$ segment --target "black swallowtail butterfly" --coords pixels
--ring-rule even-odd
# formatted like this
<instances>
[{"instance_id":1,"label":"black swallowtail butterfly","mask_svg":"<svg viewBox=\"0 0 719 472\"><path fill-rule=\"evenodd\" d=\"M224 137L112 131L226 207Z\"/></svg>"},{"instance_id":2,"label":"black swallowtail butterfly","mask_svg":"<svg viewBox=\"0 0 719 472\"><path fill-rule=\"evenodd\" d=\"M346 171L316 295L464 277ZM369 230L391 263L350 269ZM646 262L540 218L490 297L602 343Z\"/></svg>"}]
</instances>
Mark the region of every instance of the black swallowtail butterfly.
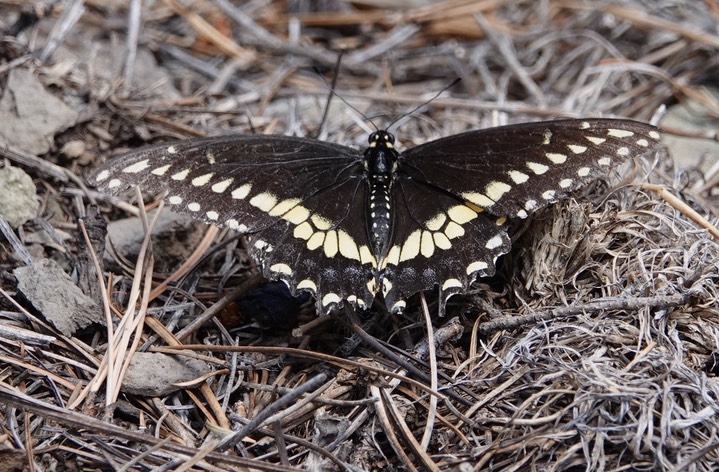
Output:
<instances>
[{"instance_id":1,"label":"black swallowtail butterfly","mask_svg":"<svg viewBox=\"0 0 719 472\"><path fill-rule=\"evenodd\" d=\"M628 120L588 119L519 124L467 132L439 139L399 153L394 148L395 137L385 130L371 133L366 151L297 136L239 135L194 139L142 149L113 160L96 171L90 179L102 189L116 195L137 184L147 192L169 191L165 199L173 208L213 224L223 225L249 235L250 254L261 263L266 278L284 280L294 292L305 289L315 295L318 311L325 313L346 300L356 306L367 307L379 292L393 312L403 310L407 296L439 286L441 312L449 296L465 291L476 277L493 275L497 257L510 251L510 242L505 225L508 218L523 218L606 172L622 160L645 153L658 144L659 131L651 125Z\"/></svg>"}]
</instances>

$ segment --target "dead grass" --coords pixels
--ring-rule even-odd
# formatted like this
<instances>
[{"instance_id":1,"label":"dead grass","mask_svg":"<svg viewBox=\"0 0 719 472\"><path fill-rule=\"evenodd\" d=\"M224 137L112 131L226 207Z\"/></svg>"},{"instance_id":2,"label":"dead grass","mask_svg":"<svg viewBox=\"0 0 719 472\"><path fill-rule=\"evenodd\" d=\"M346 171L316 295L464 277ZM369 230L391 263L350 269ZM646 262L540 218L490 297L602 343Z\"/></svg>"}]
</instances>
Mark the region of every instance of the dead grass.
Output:
<instances>
[{"instance_id":1,"label":"dead grass","mask_svg":"<svg viewBox=\"0 0 719 472\"><path fill-rule=\"evenodd\" d=\"M716 97L703 84L716 87L719 6L714 2L571 2L444 1L402 11L333 3L326 11L289 11L303 2L246 2L240 10L221 0L185 3L166 0L132 13L125 2L90 2L35 6L0 1L0 27L8 35L0 40L0 91L14 68L29 68L45 87L80 113L76 124L55 136L52 150L41 158L11 147L0 149L6 165L22 166L34 179L42 204L37 218L16 231L4 226L0 247L0 454L14 470L380 470L716 470L719 466L719 392L715 360L719 345L716 167L702 162L693 147L680 147L642 159L516 228L514 246L493 278L480 280L474 293L452 299L446 318L431 317L437 300L414 297L403 317L388 316L379 306L371 314L343 313L317 319L310 304L299 310L297 329L287 317L250 322L235 300L263 283L239 238L225 230L202 228L201 242L182 266L160 271L147 237L138 261L127 261L111 277L87 247L103 252L95 204L112 220L126 213L146 215L145 207L109 200L84 185L85 171L122 150L158 140L228 133L290 133L361 145L371 127L360 112L382 127L426 100L459 75L464 82L401 121L398 134L403 147L472 128L564 116L624 116L649 121L662 105L700 100L708 118L719 116ZM95 326L70 337L60 334L17 293L12 270L40 257L54 258L95 288L86 288L105 309L110 329ZM214 368L173 392L153 398L125 392L121 384L133 353L139 350L202 359ZM330 77L340 47L347 48L336 92L357 110L335 99L325 128L318 128L328 89L312 67ZM671 131L717 141L716 127ZM108 288L96 286L99 272Z\"/></svg>"}]
</instances>

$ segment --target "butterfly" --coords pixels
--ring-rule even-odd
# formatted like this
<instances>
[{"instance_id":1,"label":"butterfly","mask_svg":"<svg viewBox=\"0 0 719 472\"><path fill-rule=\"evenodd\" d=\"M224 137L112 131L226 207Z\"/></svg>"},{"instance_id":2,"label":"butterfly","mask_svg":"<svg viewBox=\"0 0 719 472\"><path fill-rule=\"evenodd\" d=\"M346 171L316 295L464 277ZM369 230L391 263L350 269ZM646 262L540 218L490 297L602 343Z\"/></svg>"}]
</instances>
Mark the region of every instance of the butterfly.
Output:
<instances>
[{"instance_id":1,"label":"butterfly","mask_svg":"<svg viewBox=\"0 0 719 472\"><path fill-rule=\"evenodd\" d=\"M408 296L437 287L441 313L450 296L467 291L477 277L494 275L497 258L511 250L506 221L516 218L522 219L604 174L621 162L653 150L660 140L659 130L648 124L629 120L607 119L575 119L519 124L471 131L438 139L401 152L396 151L394 134L382 129L372 133L364 150L307 138L272 135L233 135L194 139L144 148L111 160L97 169L89 178L101 190L118 196L135 185L152 194L167 190L165 201L176 211L247 234L250 252L268 279L283 280L293 292L308 291L315 297L317 312L326 313L345 302L366 309L380 294L388 308L397 313L405 309Z\"/></svg>"}]
</instances>

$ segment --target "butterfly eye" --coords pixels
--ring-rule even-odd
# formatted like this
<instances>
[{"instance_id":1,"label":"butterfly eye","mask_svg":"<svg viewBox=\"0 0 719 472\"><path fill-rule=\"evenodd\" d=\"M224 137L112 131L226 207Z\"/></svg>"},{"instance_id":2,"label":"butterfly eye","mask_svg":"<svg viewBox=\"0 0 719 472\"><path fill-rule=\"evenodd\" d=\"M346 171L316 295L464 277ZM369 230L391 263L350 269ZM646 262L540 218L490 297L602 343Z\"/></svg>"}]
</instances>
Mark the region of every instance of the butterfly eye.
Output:
<instances>
[{"instance_id":1,"label":"butterfly eye","mask_svg":"<svg viewBox=\"0 0 719 472\"><path fill-rule=\"evenodd\" d=\"M370 144L378 142L379 136L378 132L374 132L370 134L368 138L368 143Z\"/></svg>"},{"instance_id":2,"label":"butterfly eye","mask_svg":"<svg viewBox=\"0 0 719 472\"><path fill-rule=\"evenodd\" d=\"M385 134L385 142L389 143L390 144L394 144L395 140L395 138L394 134L387 132Z\"/></svg>"}]
</instances>

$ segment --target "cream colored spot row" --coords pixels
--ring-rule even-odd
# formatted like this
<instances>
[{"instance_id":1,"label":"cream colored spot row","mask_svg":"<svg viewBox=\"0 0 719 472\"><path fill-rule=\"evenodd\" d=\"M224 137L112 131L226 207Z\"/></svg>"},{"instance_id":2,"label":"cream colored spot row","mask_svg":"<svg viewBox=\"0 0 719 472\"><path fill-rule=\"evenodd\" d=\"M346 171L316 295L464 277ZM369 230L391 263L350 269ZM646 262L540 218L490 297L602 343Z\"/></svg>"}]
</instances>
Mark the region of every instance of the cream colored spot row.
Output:
<instances>
[{"instance_id":1,"label":"cream colored spot row","mask_svg":"<svg viewBox=\"0 0 719 472\"><path fill-rule=\"evenodd\" d=\"M189 169L185 169L172 175L171 178L172 180L181 181L185 179L189 173L190 171Z\"/></svg>"},{"instance_id":2,"label":"cream colored spot row","mask_svg":"<svg viewBox=\"0 0 719 472\"><path fill-rule=\"evenodd\" d=\"M461 194L462 197L471 202L482 207L488 208L495 204L495 201L491 199L485 195L478 192L466 192Z\"/></svg>"},{"instance_id":3,"label":"cream colored spot row","mask_svg":"<svg viewBox=\"0 0 719 472\"><path fill-rule=\"evenodd\" d=\"M325 256L329 258L333 258L337 254L339 250L339 246L338 241L337 232L333 230L326 232L323 246Z\"/></svg>"},{"instance_id":4,"label":"cream colored spot row","mask_svg":"<svg viewBox=\"0 0 719 472\"><path fill-rule=\"evenodd\" d=\"M412 259L416 257L420 252L421 230L416 230L410 234L402 246L400 257L400 262L404 262Z\"/></svg>"},{"instance_id":5,"label":"cream colored spot row","mask_svg":"<svg viewBox=\"0 0 719 472\"><path fill-rule=\"evenodd\" d=\"M428 231L422 231L420 246L420 251L423 256L429 258L434 254L435 245L433 240L432 233Z\"/></svg>"},{"instance_id":6,"label":"cream colored spot row","mask_svg":"<svg viewBox=\"0 0 719 472\"><path fill-rule=\"evenodd\" d=\"M322 230L329 230L332 226L332 222L328 219L324 217L317 215L311 215L310 219L317 229Z\"/></svg>"},{"instance_id":7,"label":"cream colored spot row","mask_svg":"<svg viewBox=\"0 0 719 472\"><path fill-rule=\"evenodd\" d=\"M437 231L441 229L446 221L447 217L445 213L440 212L425 222L425 227L430 230Z\"/></svg>"},{"instance_id":8,"label":"cream colored spot row","mask_svg":"<svg viewBox=\"0 0 719 472\"><path fill-rule=\"evenodd\" d=\"M332 304L336 304L340 303L341 299L340 296L335 293L327 293L322 299L322 305L326 307Z\"/></svg>"},{"instance_id":9,"label":"cream colored spot row","mask_svg":"<svg viewBox=\"0 0 719 472\"><path fill-rule=\"evenodd\" d=\"M233 199L242 199L246 198L249 194L252 188L251 184L247 183L239 187L232 191L231 195Z\"/></svg>"},{"instance_id":10,"label":"cream colored spot row","mask_svg":"<svg viewBox=\"0 0 719 472\"><path fill-rule=\"evenodd\" d=\"M543 164L538 163L529 161L531 162L526 162L526 165L533 173L537 175L541 175L545 173L549 170L549 167Z\"/></svg>"},{"instance_id":11,"label":"cream colored spot row","mask_svg":"<svg viewBox=\"0 0 719 472\"><path fill-rule=\"evenodd\" d=\"M467 275L470 275L476 272L483 271L487 269L489 265L485 262L481 261L475 261L467 266L466 271ZM498 245L501 245L501 237L500 240L500 244ZM497 237L496 235L495 238Z\"/></svg>"},{"instance_id":12,"label":"cream colored spot row","mask_svg":"<svg viewBox=\"0 0 719 472\"><path fill-rule=\"evenodd\" d=\"M287 199L280 202L275 205L269 212L269 216L281 216L296 207L300 201L297 197L292 199Z\"/></svg>"},{"instance_id":13,"label":"cream colored spot row","mask_svg":"<svg viewBox=\"0 0 719 472\"><path fill-rule=\"evenodd\" d=\"M152 174L158 176L162 176L171 168L172 164L166 164L168 165L161 166L156 168L151 171Z\"/></svg>"},{"instance_id":14,"label":"cream colored spot row","mask_svg":"<svg viewBox=\"0 0 719 472\"><path fill-rule=\"evenodd\" d=\"M126 167L121 171L124 173L137 173L141 172L150 167L148 158L144 160L140 161Z\"/></svg>"},{"instance_id":15,"label":"cream colored spot row","mask_svg":"<svg viewBox=\"0 0 719 472\"><path fill-rule=\"evenodd\" d=\"M502 246L503 242L503 238L499 235L495 235L495 236L488 240L486 244L485 245L486 248L491 250L496 248Z\"/></svg>"},{"instance_id":16,"label":"cream colored spot row","mask_svg":"<svg viewBox=\"0 0 719 472\"><path fill-rule=\"evenodd\" d=\"M461 225L466 223L476 218L477 218L478 214L467 206L465 205L456 205L448 210L447 213L451 220Z\"/></svg>"},{"instance_id":17,"label":"cream colored spot row","mask_svg":"<svg viewBox=\"0 0 719 472\"><path fill-rule=\"evenodd\" d=\"M310 214L309 210L301 205L297 205L289 211L282 215L282 218L291 223L297 225L305 221L309 218Z\"/></svg>"},{"instance_id":18,"label":"cream colored spot row","mask_svg":"<svg viewBox=\"0 0 719 472\"><path fill-rule=\"evenodd\" d=\"M434 244L441 249L446 250L451 249L452 245L449 239L446 234L439 232L433 233Z\"/></svg>"},{"instance_id":19,"label":"cream colored spot row","mask_svg":"<svg viewBox=\"0 0 719 472\"><path fill-rule=\"evenodd\" d=\"M387 295L391 290L393 286L393 285L389 279L385 278L382 281L382 291L384 296L388 296Z\"/></svg>"},{"instance_id":20,"label":"cream colored spot row","mask_svg":"<svg viewBox=\"0 0 719 472\"><path fill-rule=\"evenodd\" d=\"M571 144L566 146L575 154L581 154L585 152L588 148L585 146L577 145L573 145Z\"/></svg>"},{"instance_id":21,"label":"cream colored spot row","mask_svg":"<svg viewBox=\"0 0 719 472\"><path fill-rule=\"evenodd\" d=\"M192 179L191 181L192 185L196 187L200 187L206 185L211 179L214 174L215 173L208 173L203 175L202 175Z\"/></svg>"},{"instance_id":22,"label":"cream colored spot row","mask_svg":"<svg viewBox=\"0 0 719 472\"><path fill-rule=\"evenodd\" d=\"M461 281L455 278L449 278L444 281L442 285L442 291L445 291L452 288L463 288L463 285Z\"/></svg>"},{"instance_id":23,"label":"cream colored spot row","mask_svg":"<svg viewBox=\"0 0 719 472\"><path fill-rule=\"evenodd\" d=\"M340 254L346 258L353 260L361 261L359 250L357 245L351 236L347 232L343 230L337 231L338 235L338 239L339 249Z\"/></svg>"},{"instance_id":24,"label":"cream colored spot row","mask_svg":"<svg viewBox=\"0 0 719 472\"><path fill-rule=\"evenodd\" d=\"M234 178L230 178L223 180L214 184L211 186L211 190L216 193L222 193L231 185L234 180Z\"/></svg>"},{"instance_id":25,"label":"cream colored spot row","mask_svg":"<svg viewBox=\"0 0 719 472\"><path fill-rule=\"evenodd\" d=\"M293 235L294 237L299 239L308 240L311 238L314 232L311 226L308 222L304 222L294 228Z\"/></svg>"},{"instance_id":26,"label":"cream colored spot row","mask_svg":"<svg viewBox=\"0 0 719 472\"><path fill-rule=\"evenodd\" d=\"M545 155L552 163L557 164L562 164L566 162L567 158L567 156L563 154L557 153L546 153Z\"/></svg>"},{"instance_id":27,"label":"cream colored spot row","mask_svg":"<svg viewBox=\"0 0 719 472\"><path fill-rule=\"evenodd\" d=\"M315 293L317 292L317 287L315 283L311 280L307 279L304 279L297 284L297 289L308 289Z\"/></svg>"},{"instance_id":28,"label":"cream colored spot row","mask_svg":"<svg viewBox=\"0 0 719 472\"><path fill-rule=\"evenodd\" d=\"M529 179L528 175L519 171L513 170L509 171L508 170L508 174L511 179L517 184L521 184L525 182Z\"/></svg>"},{"instance_id":29,"label":"cream colored spot row","mask_svg":"<svg viewBox=\"0 0 719 472\"><path fill-rule=\"evenodd\" d=\"M592 136L586 136L586 139L590 141L592 143L596 145L600 145L604 143L606 140L607 139L603 138Z\"/></svg>"},{"instance_id":30,"label":"cream colored spot row","mask_svg":"<svg viewBox=\"0 0 719 472\"><path fill-rule=\"evenodd\" d=\"M318 248L324 244L325 234L322 232L315 232L307 241L307 248L310 250L314 250Z\"/></svg>"},{"instance_id":31,"label":"cream colored spot row","mask_svg":"<svg viewBox=\"0 0 719 472\"><path fill-rule=\"evenodd\" d=\"M288 265L283 263L279 263L277 264L273 264L273 265L269 267L272 272L279 273L292 276L293 272L292 268Z\"/></svg>"},{"instance_id":32,"label":"cream colored spot row","mask_svg":"<svg viewBox=\"0 0 719 472\"><path fill-rule=\"evenodd\" d=\"M511 186L505 183L497 181L491 181L485 188L485 194L492 200L496 202L506 193L511 190Z\"/></svg>"},{"instance_id":33,"label":"cream colored spot row","mask_svg":"<svg viewBox=\"0 0 719 472\"><path fill-rule=\"evenodd\" d=\"M611 128L607 130L607 134L610 136L618 138L625 138L630 137L634 135L634 132L626 130L618 129L611 129Z\"/></svg>"},{"instance_id":34,"label":"cream colored spot row","mask_svg":"<svg viewBox=\"0 0 719 472\"><path fill-rule=\"evenodd\" d=\"M265 212L269 212L277 203L277 197L269 192L264 192L256 195L249 200L250 204Z\"/></svg>"}]
</instances>

